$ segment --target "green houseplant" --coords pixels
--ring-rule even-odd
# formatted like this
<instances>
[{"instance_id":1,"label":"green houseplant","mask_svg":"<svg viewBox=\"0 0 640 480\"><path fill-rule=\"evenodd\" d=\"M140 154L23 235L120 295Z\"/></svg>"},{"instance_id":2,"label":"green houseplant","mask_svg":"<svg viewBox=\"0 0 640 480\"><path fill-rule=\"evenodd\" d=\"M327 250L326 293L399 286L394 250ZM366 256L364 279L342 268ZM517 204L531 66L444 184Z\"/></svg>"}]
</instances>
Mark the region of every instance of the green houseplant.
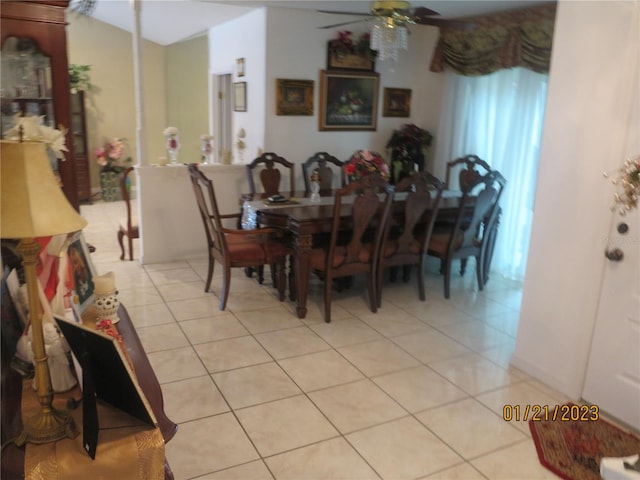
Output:
<instances>
[{"instance_id":1,"label":"green houseplant","mask_svg":"<svg viewBox=\"0 0 640 480\"><path fill-rule=\"evenodd\" d=\"M72 93L76 93L78 91L86 91L91 90L92 86L89 73L91 69L91 65L85 65L69 64L69 70L70 88Z\"/></svg>"}]
</instances>

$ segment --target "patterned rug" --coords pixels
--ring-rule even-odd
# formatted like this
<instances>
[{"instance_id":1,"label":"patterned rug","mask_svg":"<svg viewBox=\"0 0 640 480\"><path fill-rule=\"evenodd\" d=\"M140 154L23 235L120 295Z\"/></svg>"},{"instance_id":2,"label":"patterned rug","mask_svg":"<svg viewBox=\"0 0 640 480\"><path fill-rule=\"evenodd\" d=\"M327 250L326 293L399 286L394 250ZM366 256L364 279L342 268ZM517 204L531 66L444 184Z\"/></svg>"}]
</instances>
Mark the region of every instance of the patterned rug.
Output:
<instances>
[{"instance_id":1,"label":"patterned rug","mask_svg":"<svg viewBox=\"0 0 640 480\"><path fill-rule=\"evenodd\" d=\"M566 480L600 480L600 460L604 457L619 457L628 456L640 453L640 439L633 435L622 430L610 423L600 418L596 420L586 419L596 415L574 415L581 420L571 420L571 415L565 415L566 420L561 420L559 414L554 422L549 416L538 421L530 420L529 425L536 447L540 463L557 475ZM576 405L568 404L559 408L564 409L571 408L578 409Z\"/></svg>"}]
</instances>

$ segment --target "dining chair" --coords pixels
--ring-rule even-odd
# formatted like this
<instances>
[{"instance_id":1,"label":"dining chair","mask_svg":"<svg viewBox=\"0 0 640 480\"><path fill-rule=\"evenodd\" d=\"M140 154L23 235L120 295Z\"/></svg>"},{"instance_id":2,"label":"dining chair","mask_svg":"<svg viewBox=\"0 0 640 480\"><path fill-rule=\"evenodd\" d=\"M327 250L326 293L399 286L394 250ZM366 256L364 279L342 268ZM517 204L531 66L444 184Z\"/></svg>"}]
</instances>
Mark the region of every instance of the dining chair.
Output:
<instances>
[{"instance_id":1,"label":"dining chair","mask_svg":"<svg viewBox=\"0 0 640 480\"><path fill-rule=\"evenodd\" d=\"M331 237L329 244L313 248L310 255L310 268L321 274L324 280L324 319L328 324L331 320L331 304L332 284L334 279L348 277L363 273L368 274L367 285L370 308L372 312L377 312L376 283L376 273L378 253L389 216L393 198L393 187L378 175L370 175L355 181L335 192ZM344 215L347 210L348 215Z\"/></svg>"},{"instance_id":2,"label":"dining chair","mask_svg":"<svg viewBox=\"0 0 640 480\"><path fill-rule=\"evenodd\" d=\"M485 161L476 155L467 155L447 162L446 177L446 188L464 191L477 180L480 176L484 175L492 170L491 166ZM454 178L456 181L454 184Z\"/></svg>"},{"instance_id":3,"label":"dining chair","mask_svg":"<svg viewBox=\"0 0 640 480\"><path fill-rule=\"evenodd\" d=\"M479 291L483 291L488 247L488 241L492 238L491 231L495 226L489 224L493 211L497 210L500 197L506 181L500 172L492 171L470 183L467 189L463 191L459 206L455 217L455 221L447 231L439 230L433 232L427 247L427 255L441 259L444 278L444 295L446 299L450 298L450 285L452 262L456 258L464 261L470 257L475 257L476 265L476 274Z\"/></svg>"},{"instance_id":4,"label":"dining chair","mask_svg":"<svg viewBox=\"0 0 640 480\"><path fill-rule=\"evenodd\" d=\"M280 156L275 153L269 152L261 155L253 160L250 164L246 165L246 172L249 185L249 193L254 194L257 192L254 174L257 174L262 188L265 195L281 194L281 181L282 173L280 169L276 168L276 164L288 172L289 178L289 192L284 193L293 193L295 190L295 169L293 163Z\"/></svg>"},{"instance_id":5,"label":"dining chair","mask_svg":"<svg viewBox=\"0 0 640 480\"><path fill-rule=\"evenodd\" d=\"M311 192L310 178L314 171L318 172L320 186L320 190L330 190L333 188L343 188L347 183L344 168L344 162L331 155L326 152L317 152L306 160L302 166L306 194ZM334 186L334 176L339 171L339 184ZM332 164L336 168L330 168Z\"/></svg>"},{"instance_id":6,"label":"dining chair","mask_svg":"<svg viewBox=\"0 0 640 480\"><path fill-rule=\"evenodd\" d=\"M120 185L121 195L126 207L126 219L120 222L117 236L121 251L120 261L125 259L125 250L123 240L125 236L128 238L129 261L133 261L133 240L139 238L139 227L137 217L138 216L132 213L130 191L130 181L128 178L129 174L135 169L132 165L124 170L120 178Z\"/></svg>"},{"instance_id":7,"label":"dining chair","mask_svg":"<svg viewBox=\"0 0 640 480\"><path fill-rule=\"evenodd\" d=\"M426 246L430 239L439 208L444 186L443 182L428 172L413 172L398 182L395 188L393 213L395 218L396 211L395 204L403 205L404 211L403 219L397 226L390 220L379 254L377 277L377 297L378 307L381 306L383 275L385 268L402 266L404 270L404 281L408 282L410 275L410 267L417 267L417 282L420 301L425 301L424 274L424 262Z\"/></svg>"},{"instance_id":8,"label":"dining chair","mask_svg":"<svg viewBox=\"0 0 640 480\"><path fill-rule=\"evenodd\" d=\"M223 269L223 277L222 290L220 294L220 311L225 309L229 293L231 272L231 268L241 268L262 266L266 264L275 265L276 271L276 280L275 284L281 302L285 299L285 260L291 251L282 230L274 228L265 228L246 230L225 228L222 224L223 219L237 218L240 214L220 214L212 181L199 170L197 164L189 164L188 168L196 200L205 231L208 251L208 269L205 292L210 291L215 262L220 263Z\"/></svg>"}]
</instances>

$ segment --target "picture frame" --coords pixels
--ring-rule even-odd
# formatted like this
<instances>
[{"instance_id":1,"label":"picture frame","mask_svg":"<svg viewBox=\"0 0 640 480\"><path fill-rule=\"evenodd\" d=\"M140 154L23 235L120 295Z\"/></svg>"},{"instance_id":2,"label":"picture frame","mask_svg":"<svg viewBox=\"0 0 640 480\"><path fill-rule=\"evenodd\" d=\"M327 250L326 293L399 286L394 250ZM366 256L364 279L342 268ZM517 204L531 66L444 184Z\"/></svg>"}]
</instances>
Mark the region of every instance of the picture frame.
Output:
<instances>
[{"instance_id":1,"label":"picture frame","mask_svg":"<svg viewBox=\"0 0 640 480\"><path fill-rule=\"evenodd\" d=\"M247 112L247 86L246 82L234 82L234 111L239 112Z\"/></svg>"},{"instance_id":2,"label":"picture frame","mask_svg":"<svg viewBox=\"0 0 640 480\"><path fill-rule=\"evenodd\" d=\"M396 88L384 88L383 103L383 117L410 117L411 99L412 89Z\"/></svg>"},{"instance_id":3,"label":"picture frame","mask_svg":"<svg viewBox=\"0 0 640 480\"><path fill-rule=\"evenodd\" d=\"M336 71L322 70L320 77L320 98L319 131L375 131L377 127L378 98L379 84L379 74L375 72L366 73L360 72Z\"/></svg>"},{"instance_id":4,"label":"picture frame","mask_svg":"<svg viewBox=\"0 0 640 480\"><path fill-rule=\"evenodd\" d=\"M245 58L238 58L237 60L236 58L237 76L240 77L244 77L245 75Z\"/></svg>"},{"instance_id":5,"label":"picture frame","mask_svg":"<svg viewBox=\"0 0 640 480\"><path fill-rule=\"evenodd\" d=\"M327 70L338 70L361 71L373 72L375 69L375 58L370 58L356 52L346 52L338 53L341 49L334 47L340 40L330 40L327 45Z\"/></svg>"},{"instance_id":6,"label":"picture frame","mask_svg":"<svg viewBox=\"0 0 640 480\"><path fill-rule=\"evenodd\" d=\"M314 80L309 80L276 79L276 115L287 116L312 116L314 112L313 98L314 94Z\"/></svg>"},{"instance_id":7,"label":"picture frame","mask_svg":"<svg viewBox=\"0 0 640 480\"><path fill-rule=\"evenodd\" d=\"M72 272L73 286L74 293L77 298L77 306L79 310L78 314L81 316L89 306L93 305L95 297L95 288L93 279L96 275L96 270L91 260L88 246L81 231L73 235L67 248L67 254L70 267Z\"/></svg>"}]
</instances>

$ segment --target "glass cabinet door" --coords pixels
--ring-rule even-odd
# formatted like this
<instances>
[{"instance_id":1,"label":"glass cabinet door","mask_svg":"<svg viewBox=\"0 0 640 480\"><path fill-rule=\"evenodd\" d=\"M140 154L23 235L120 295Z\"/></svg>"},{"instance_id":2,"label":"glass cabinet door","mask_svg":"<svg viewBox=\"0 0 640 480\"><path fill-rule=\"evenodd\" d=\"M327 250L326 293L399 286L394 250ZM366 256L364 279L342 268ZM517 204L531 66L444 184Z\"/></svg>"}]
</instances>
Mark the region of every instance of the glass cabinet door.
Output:
<instances>
[{"instance_id":1,"label":"glass cabinet door","mask_svg":"<svg viewBox=\"0 0 640 480\"><path fill-rule=\"evenodd\" d=\"M26 116L43 116L45 125L55 128L55 123L52 90L51 59L41 52L36 42L30 39L23 39L15 37L8 37L2 46L0 95L1 99L1 118L0 127L3 133L13 126L13 118L17 113Z\"/></svg>"}]
</instances>

